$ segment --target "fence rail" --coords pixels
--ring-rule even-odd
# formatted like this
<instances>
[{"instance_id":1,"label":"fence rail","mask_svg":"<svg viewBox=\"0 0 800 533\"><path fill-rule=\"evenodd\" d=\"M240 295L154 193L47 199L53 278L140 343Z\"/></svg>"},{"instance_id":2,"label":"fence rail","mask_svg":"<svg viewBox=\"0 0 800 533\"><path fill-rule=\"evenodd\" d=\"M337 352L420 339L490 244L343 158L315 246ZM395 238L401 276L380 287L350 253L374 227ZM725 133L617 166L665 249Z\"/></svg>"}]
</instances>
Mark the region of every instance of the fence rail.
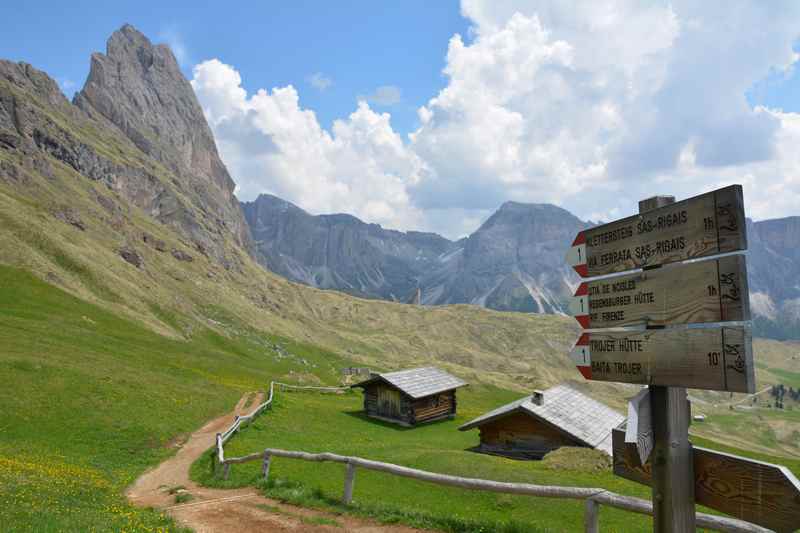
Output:
<instances>
[{"instance_id":1,"label":"fence rail","mask_svg":"<svg viewBox=\"0 0 800 533\"><path fill-rule=\"evenodd\" d=\"M321 392L340 392L348 390L348 387L329 387L299 386L273 381L270 383L267 400L255 407L253 411L246 415L241 416L237 415L232 425L225 432L216 434L216 450L217 460L221 465L225 465L224 448L225 443L239 430L241 426L250 422L272 404L276 385L281 390L291 389L298 390L315 390Z\"/></svg>"},{"instance_id":2,"label":"fence rail","mask_svg":"<svg viewBox=\"0 0 800 533\"><path fill-rule=\"evenodd\" d=\"M227 479L232 465L262 460L262 476L268 480L272 457L277 457L317 462L332 462L346 465L342 502L349 505L352 501L356 468L362 468L440 485L459 487L464 489L551 498L585 500L584 517L585 532L590 533L599 533L599 506L603 505L631 512L653 516L652 502L644 499L622 495L598 488L555 486L495 481L436 473L352 456L344 456L332 453L314 453L268 448L261 452L225 459L223 447L226 440L238 430L243 419L250 420L271 404L274 394L274 387L324 390L345 389L336 387L301 387L271 382L268 399L247 416L239 417L225 433L226 437L222 438L222 434L217 434L217 454L219 463L224 467L224 478ZM771 530L737 519L703 513L696 513L696 525L703 528L730 533L767 533Z\"/></svg>"}]
</instances>

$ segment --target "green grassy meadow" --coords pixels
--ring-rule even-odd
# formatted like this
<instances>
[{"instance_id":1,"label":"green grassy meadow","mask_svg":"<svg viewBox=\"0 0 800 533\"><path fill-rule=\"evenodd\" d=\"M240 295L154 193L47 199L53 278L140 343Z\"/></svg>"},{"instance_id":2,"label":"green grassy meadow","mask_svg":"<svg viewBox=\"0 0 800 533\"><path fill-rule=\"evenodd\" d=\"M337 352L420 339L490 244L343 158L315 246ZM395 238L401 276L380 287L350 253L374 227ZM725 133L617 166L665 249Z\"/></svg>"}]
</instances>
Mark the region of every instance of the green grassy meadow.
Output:
<instances>
[{"instance_id":1,"label":"green grassy meadow","mask_svg":"<svg viewBox=\"0 0 800 533\"><path fill-rule=\"evenodd\" d=\"M388 462L435 472L497 480L543 484L597 487L646 498L650 490L612 475L609 459L592 449L563 449L542 461L518 461L467 451L478 443L478 431L460 432L457 427L474 416L516 398L519 394L479 384L459 390L459 415L453 420L437 422L412 429L403 428L367 418L362 414L362 398L359 391L341 395L294 392L277 393L274 406L226 445L226 457L238 456L272 447L313 452L327 451ZM434 485L366 470L357 470L352 512L390 521L401 521L415 526L439 528L452 531L575 531L582 529L583 503L578 501L546 499L471 491ZM344 509L335 502L342 496L344 469L343 465L274 458L270 477L278 482L266 488L267 495L306 505L318 505L339 511ZM208 460L204 459L194 464L193 477L206 484L231 487L259 483L260 462L232 466L229 481L211 477ZM612 531L643 531L649 528L647 518L607 508L600 513L603 528Z\"/></svg>"},{"instance_id":2,"label":"green grassy meadow","mask_svg":"<svg viewBox=\"0 0 800 533\"><path fill-rule=\"evenodd\" d=\"M231 339L208 330L196 332L189 342L168 338L70 295L22 271L0 265L0 503L0 529L4 531L163 531L175 529L171 521L159 512L135 509L127 504L123 494L124 488L146 469L173 453L172 440L201 426L206 420L230 410L244 392L264 388L269 379L332 382L338 368L347 364L333 354L311 347L253 332ZM278 342L284 347L279 354L272 347Z\"/></svg>"},{"instance_id":3,"label":"green grassy meadow","mask_svg":"<svg viewBox=\"0 0 800 533\"><path fill-rule=\"evenodd\" d=\"M176 527L163 513L130 507L123 496L124 489L135 477L175 452L174 443L215 416L229 411L244 392L265 388L270 379L311 384L338 382L338 368L355 364L323 349L259 332L236 321L225 309L206 306L205 313L213 318L216 330L195 327L188 339L162 336L145 326L69 294L20 269L0 266L0 457L0 523L4 531L174 531ZM361 414L361 394L330 395L280 392L273 408L229 442L228 456L254 452L269 446L312 451L332 451L435 471L482 478L550 484L598 487L647 498L647 489L611 475L607 461L591 450L562 450L540 462L521 462L467 452L477 441L477 432L457 432L458 424L517 397L521 393L475 383L459 392L459 418L410 430L366 419ZM387 520L454 531L561 531L581 528L581 503L464 491L359 470L355 490L355 506L346 510ZM276 459L271 472L278 483L265 489L271 495L301 504L345 511L336 502L342 493L343 467ZM195 464L194 477L209 485L237 486L257 483L259 464L236 465L228 482L210 478L206 459ZM600 523L614 532L647 530L648 518L603 508ZM784 464L800 473L800 462L730 449L724 450ZM153 310L164 323L186 324L187 318L160 307ZM733 416L721 424L731 428L744 419ZM799 411L763 414L768 417L796 416ZM698 439L698 443L720 450L724 447Z\"/></svg>"},{"instance_id":4,"label":"green grassy meadow","mask_svg":"<svg viewBox=\"0 0 800 533\"><path fill-rule=\"evenodd\" d=\"M478 431L459 432L457 426L493 407L516 398L518 394L479 384L459 390L459 414L455 419L409 429L370 419L362 415L362 398L359 391L338 395L297 392L278 393L273 407L230 441L226 447L226 457L241 456L271 447L312 452L326 451L376 460L442 473L487 479L555 485L597 487L628 495L649 498L649 489L612 475L609 458L593 450L565 447L539 461L518 461L470 452L470 448L478 443ZM576 531L582 529L583 507L582 502L487 493L434 485L375 472L357 469L353 505L348 508L338 503L343 490L344 466L331 463L311 463L297 460L273 458L269 483L265 485L260 478L260 461L233 466L228 481L212 476L207 459L196 461L192 471L193 478L205 484L222 487L234 487L254 484L261 486L266 495L292 503L369 516L382 520L451 531ZM650 518L601 506L601 528L608 531L648 531L650 527ZM747 452L697 437L692 439L698 445L787 466L800 474L800 461Z\"/></svg>"}]
</instances>

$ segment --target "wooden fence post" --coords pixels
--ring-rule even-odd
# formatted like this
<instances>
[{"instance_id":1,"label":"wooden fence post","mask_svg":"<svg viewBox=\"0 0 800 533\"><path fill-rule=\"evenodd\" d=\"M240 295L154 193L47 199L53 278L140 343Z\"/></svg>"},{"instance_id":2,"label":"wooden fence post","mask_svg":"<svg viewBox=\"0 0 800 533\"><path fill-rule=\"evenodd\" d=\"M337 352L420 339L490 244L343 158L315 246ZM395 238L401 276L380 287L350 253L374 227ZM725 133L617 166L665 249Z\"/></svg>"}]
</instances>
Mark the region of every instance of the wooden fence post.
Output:
<instances>
[{"instance_id":1,"label":"wooden fence post","mask_svg":"<svg viewBox=\"0 0 800 533\"><path fill-rule=\"evenodd\" d=\"M352 501L353 491L355 472L356 468L354 464L348 462L346 471L344 488L343 501L344 505L349 505Z\"/></svg>"},{"instance_id":2,"label":"wooden fence post","mask_svg":"<svg viewBox=\"0 0 800 533\"><path fill-rule=\"evenodd\" d=\"M585 500L585 506L584 523L585 533L599 533L599 510L600 504L596 501L590 498Z\"/></svg>"},{"instance_id":3,"label":"wooden fence post","mask_svg":"<svg viewBox=\"0 0 800 533\"><path fill-rule=\"evenodd\" d=\"M224 480L228 480L229 474L230 469L231 465L230 463L225 463L224 468Z\"/></svg>"},{"instance_id":4,"label":"wooden fence post","mask_svg":"<svg viewBox=\"0 0 800 533\"><path fill-rule=\"evenodd\" d=\"M265 481L268 480L270 467L270 454L265 451L264 454L262 466L262 475Z\"/></svg>"},{"instance_id":5,"label":"wooden fence post","mask_svg":"<svg viewBox=\"0 0 800 533\"><path fill-rule=\"evenodd\" d=\"M210 469L212 476L212 478L215 474L215 461L216 449L214 449L210 454Z\"/></svg>"}]
</instances>

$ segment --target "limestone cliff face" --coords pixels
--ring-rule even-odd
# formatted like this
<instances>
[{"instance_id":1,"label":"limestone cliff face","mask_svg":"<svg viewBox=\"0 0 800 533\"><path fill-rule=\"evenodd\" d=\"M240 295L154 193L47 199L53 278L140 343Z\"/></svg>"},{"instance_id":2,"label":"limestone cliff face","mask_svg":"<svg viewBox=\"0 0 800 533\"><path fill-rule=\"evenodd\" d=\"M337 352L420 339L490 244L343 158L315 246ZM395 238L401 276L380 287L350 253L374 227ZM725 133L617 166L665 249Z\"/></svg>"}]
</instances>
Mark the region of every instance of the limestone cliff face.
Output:
<instances>
[{"instance_id":1,"label":"limestone cliff face","mask_svg":"<svg viewBox=\"0 0 800 533\"><path fill-rule=\"evenodd\" d=\"M96 53L92 55L90 73L83 88L74 98L74 104L94 118L111 122L118 128L142 151L160 162L179 177L182 188L198 206L207 218L205 222L222 231L230 231L240 245L250 248L249 232L234 194L235 185L219 156L214 139L190 83L183 75L172 52L166 45L154 45L141 33L130 25L125 25L108 39L106 54Z\"/></svg>"},{"instance_id":2,"label":"limestone cliff face","mask_svg":"<svg viewBox=\"0 0 800 533\"><path fill-rule=\"evenodd\" d=\"M375 224L367 224L349 215L312 215L292 204L274 196L262 195L256 201L242 204L263 263L266 267L290 279L323 288L330 288L371 297L408 301L417 295L417 288L421 289L421 303L433 305L440 304L471 303L495 309L543 313L560 313L570 292L570 283L577 283L577 278L564 261L564 255L575 234L586 225L565 210L549 205L506 203L475 232L467 238L454 242L435 234L387 230Z\"/></svg>"},{"instance_id":3,"label":"limestone cliff face","mask_svg":"<svg viewBox=\"0 0 800 533\"><path fill-rule=\"evenodd\" d=\"M85 87L70 104L49 76L27 64L0 60L0 176L24 187L26 176L33 172L57 181L61 178L56 162L66 165L87 179L104 184L109 194L97 196L103 210L113 204L135 206L152 218L179 231L186 246L209 257L227 269L240 267L242 253L252 253L250 232L234 194L234 184L218 155L213 137L190 85L181 73L173 55L166 46L154 46L140 33L130 26L125 26L109 38L107 54L95 54ZM63 198L64 209L70 210L70 198Z\"/></svg>"},{"instance_id":4,"label":"limestone cliff face","mask_svg":"<svg viewBox=\"0 0 800 533\"><path fill-rule=\"evenodd\" d=\"M316 287L336 289L361 296L406 301L419 285L419 280L426 272L438 267L440 257L452 248L453 244L443 237L428 233L387 230L375 224L367 224L352 216L343 214L314 216L286 201L271 195L261 195L255 201L242 204L263 265L267 268L290 279Z\"/></svg>"},{"instance_id":5,"label":"limestone cliff face","mask_svg":"<svg viewBox=\"0 0 800 533\"><path fill-rule=\"evenodd\" d=\"M564 312L566 299L571 295L570 284L577 283L577 277L564 262L565 252L579 230L586 228L586 224L567 211L554 205L506 202L477 230L461 243L460 250L447 257L438 271L426 277L423 286L422 302L432 304L459 303L472 303L495 309L543 313Z\"/></svg>"},{"instance_id":6,"label":"limestone cliff face","mask_svg":"<svg viewBox=\"0 0 800 533\"><path fill-rule=\"evenodd\" d=\"M754 222L748 221L748 239L749 243L748 264L749 287L751 295L751 307L754 317L756 334L781 339L800 339L800 216Z\"/></svg>"}]
</instances>

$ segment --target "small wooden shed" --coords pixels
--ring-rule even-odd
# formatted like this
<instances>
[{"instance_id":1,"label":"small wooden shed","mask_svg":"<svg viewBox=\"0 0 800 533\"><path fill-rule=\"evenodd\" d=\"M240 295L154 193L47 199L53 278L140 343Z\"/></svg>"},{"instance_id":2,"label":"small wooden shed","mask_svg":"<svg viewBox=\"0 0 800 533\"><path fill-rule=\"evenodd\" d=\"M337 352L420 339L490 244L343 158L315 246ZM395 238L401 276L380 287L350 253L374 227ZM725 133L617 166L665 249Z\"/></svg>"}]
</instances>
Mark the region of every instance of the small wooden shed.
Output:
<instances>
[{"instance_id":1,"label":"small wooden shed","mask_svg":"<svg viewBox=\"0 0 800 533\"><path fill-rule=\"evenodd\" d=\"M564 384L542 391L535 391L533 395L525 397L489 412L461 426L458 430L465 431L479 427L481 441L476 451L522 459L540 459L549 452L563 446L575 446L592 447L612 456L612 430L625 420L623 415Z\"/></svg>"},{"instance_id":2,"label":"small wooden shed","mask_svg":"<svg viewBox=\"0 0 800 533\"><path fill-rule=\"evenodd\" d=\"M373 374L369 379L351 386L364 389L364 408L368 416L406 426L412 426L426 422L455 417L457 407L456 389L466 385L464 381L440 369L433 367L424 367L400 371Z\"/></svg>"}]
</instances>

